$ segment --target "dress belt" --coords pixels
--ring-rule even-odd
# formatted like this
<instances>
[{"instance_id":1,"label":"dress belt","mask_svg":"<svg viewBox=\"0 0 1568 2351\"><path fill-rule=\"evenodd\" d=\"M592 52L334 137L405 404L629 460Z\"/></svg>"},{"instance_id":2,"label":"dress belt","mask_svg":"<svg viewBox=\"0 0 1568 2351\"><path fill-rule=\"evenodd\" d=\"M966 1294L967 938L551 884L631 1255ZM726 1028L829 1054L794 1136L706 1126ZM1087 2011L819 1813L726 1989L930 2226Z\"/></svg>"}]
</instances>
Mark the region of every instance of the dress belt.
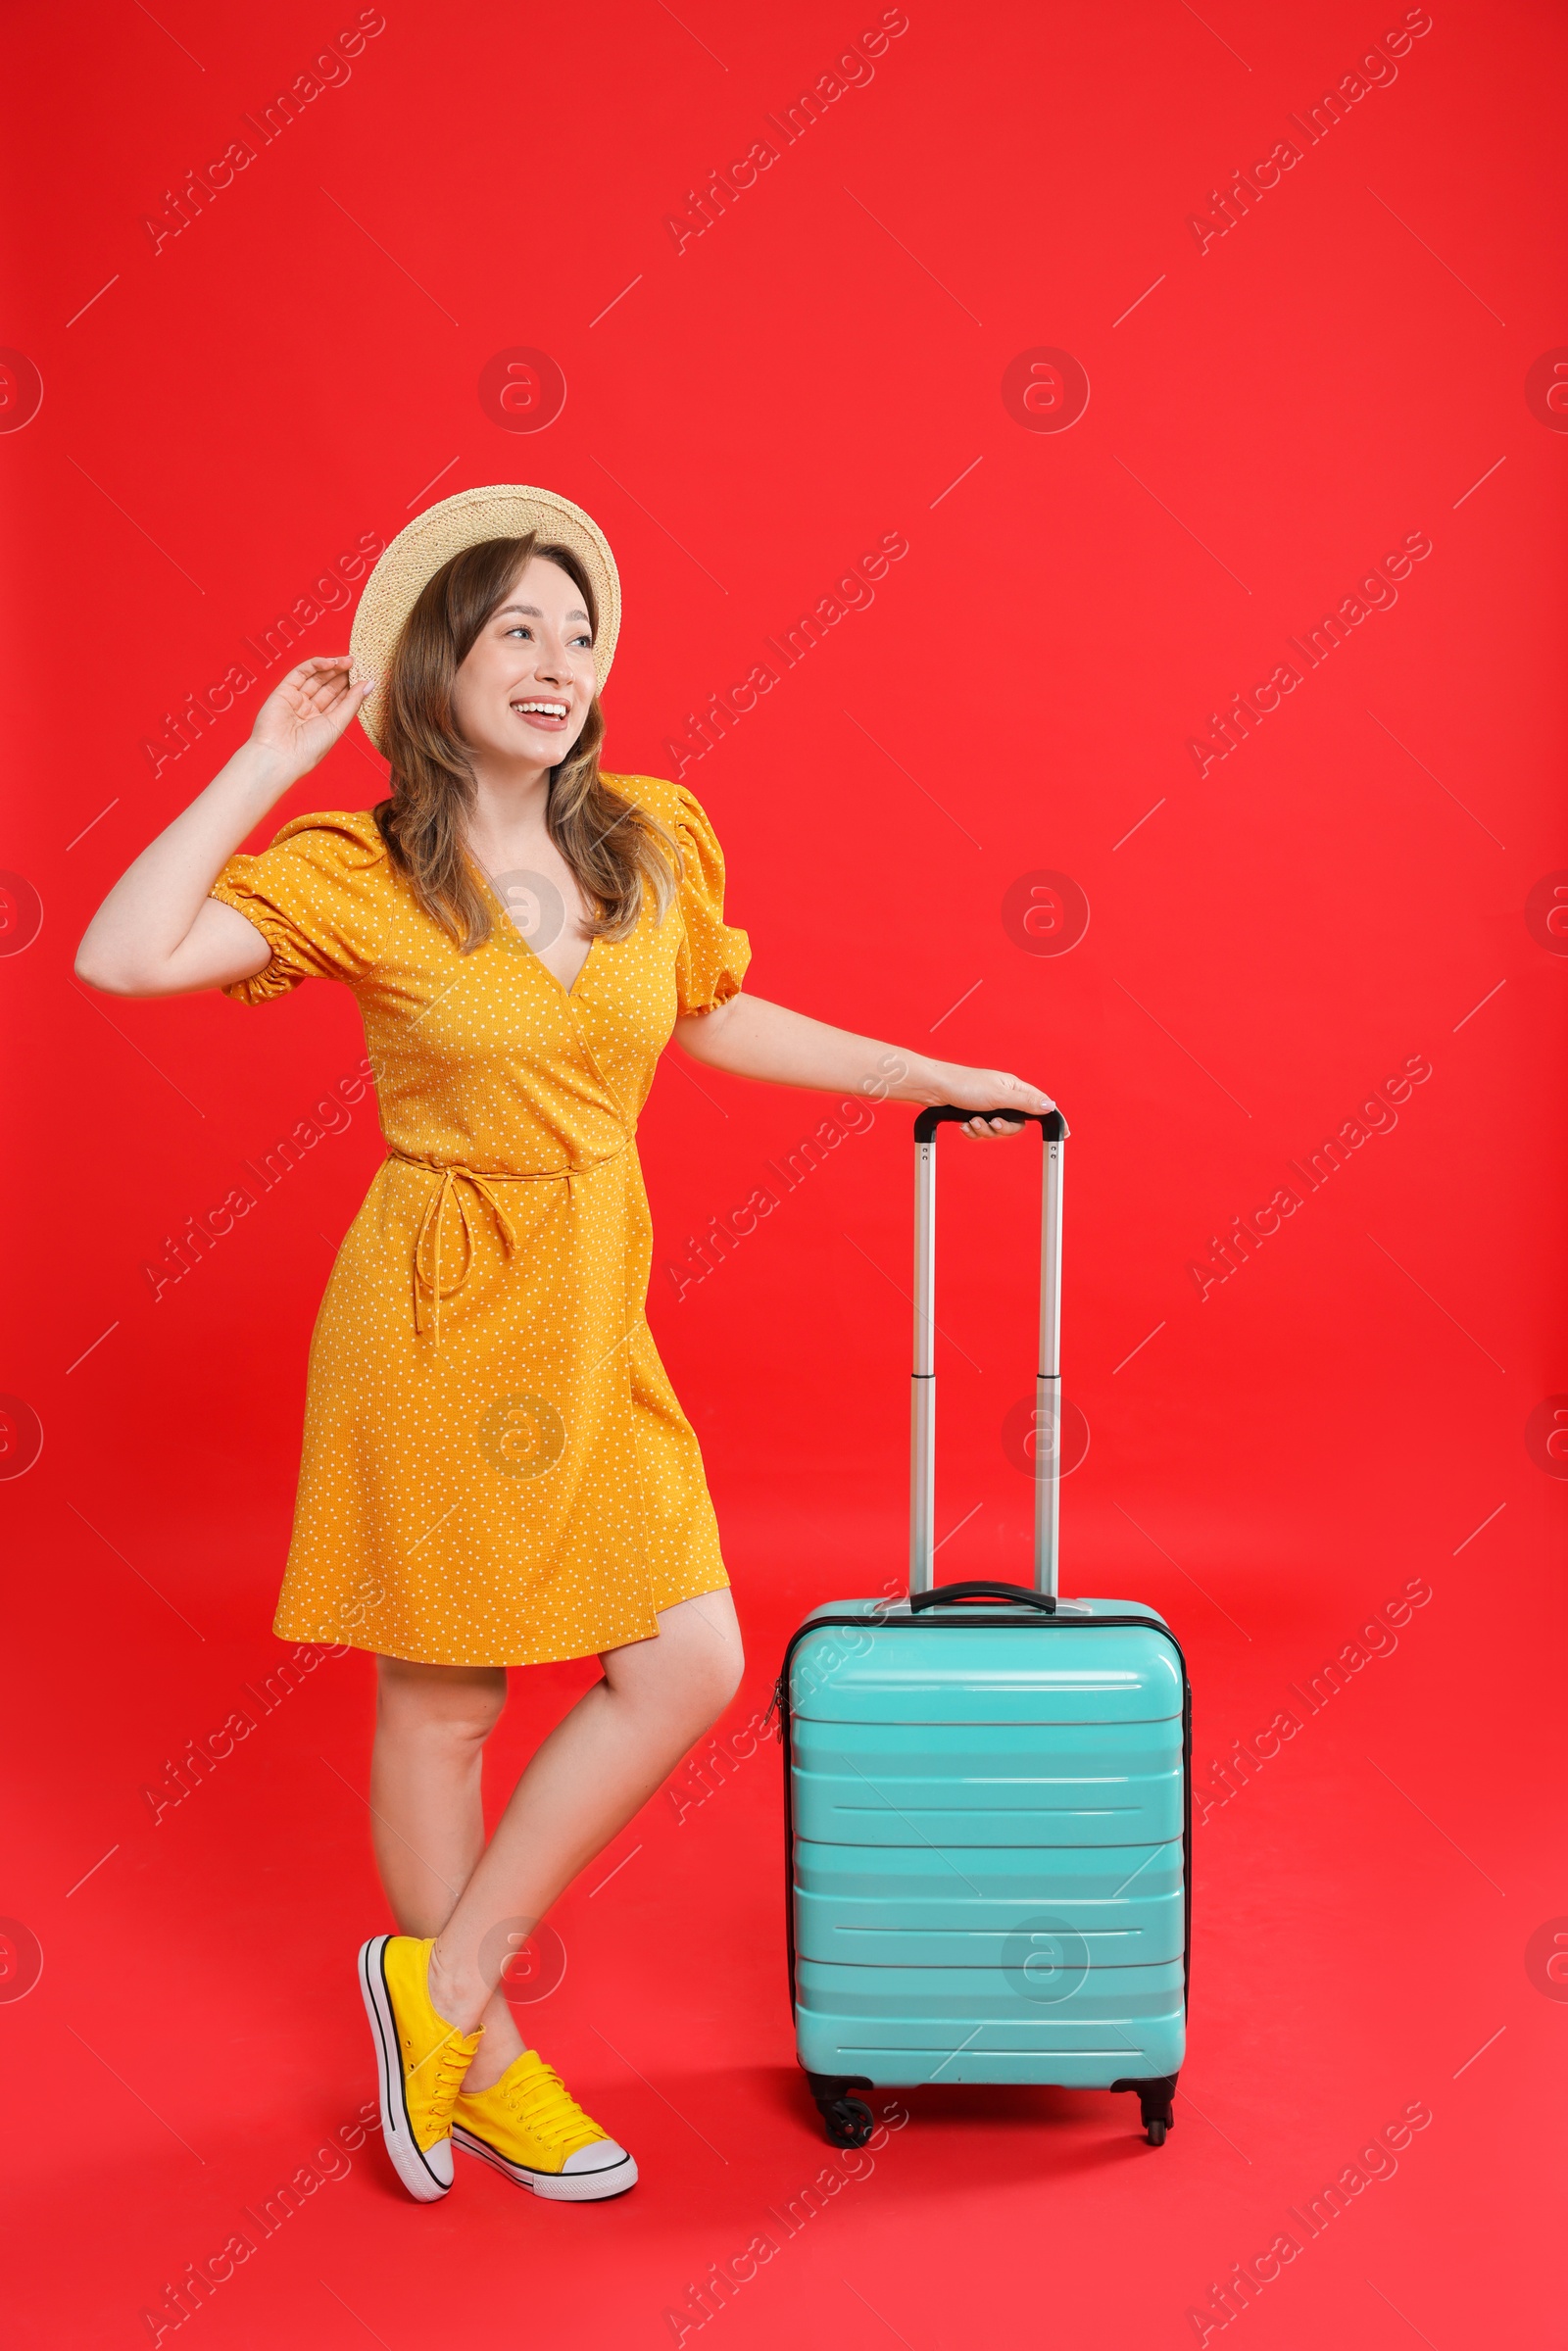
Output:
<instances>
[{"instance_id":1,"label":"dress belt","mask_svg":"<svg viewBox=\"0 0 1568 2351\"><path fill-rule=\"evenodd\" d=\"M473 1251L467 1194L469 1189L485 1201L495 1219L508 1257L516 1246L516 1235L505 1207L489 1187L516 1182L564 1181L569 1198L571 1181L624 1155L630 1137L625 1138L617 1150L593 1160L544 1170L476 1170L460 1164L435 1162L389 1148L388 1157L440 1177L419 1225L414 1251L414 1293L416 1333L421 1334L429 1321L433 1347L439 1347L439 1312L442 1299L454 1298L467 1280ZM441 1222L449 1198L458 1209L464 1244L460 1270L453 1281L443 1287L441 1276ZM427 1253L432 1260L428 1274L425 1265Z\"/></svg>"}]
</instances>

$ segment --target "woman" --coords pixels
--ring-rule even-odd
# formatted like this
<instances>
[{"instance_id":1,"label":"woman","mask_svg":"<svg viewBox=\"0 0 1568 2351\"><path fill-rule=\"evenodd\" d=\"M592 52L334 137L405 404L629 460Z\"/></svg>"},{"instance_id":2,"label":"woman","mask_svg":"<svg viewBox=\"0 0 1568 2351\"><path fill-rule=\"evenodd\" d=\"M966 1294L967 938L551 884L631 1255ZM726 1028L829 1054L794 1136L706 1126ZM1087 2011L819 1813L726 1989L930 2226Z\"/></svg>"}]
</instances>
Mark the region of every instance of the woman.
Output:
<instances>
[{"instance_id":1,"label":"woman","mask_svg":"<svg viewBox=\"0 0 1568 2351\"><path fill-rule=\"evenodd\" d=\"M670 1034L695 1060L761 1081L987 1110L1050 1108L1048 1097L1011 1076L905 1054L742 993L750 944L723 919L723 859L702 808L679 785L600 772L601 691L619 631L619 580L606 540L580 509L543 490L466 491L421 514L381 556L355 615L352 655L303 661L261 706L249 742L117 883L84 935L76 971L109 993L155 996L215 987L249 1004L280 998L313 973L346 982L362 1008L388 1152L342 1246L315 1328L295 1525L274 1630L289 1641L348 1642L377 1655L378 1706L370 1792L376 1864L400 1934L371 1937L359 1962L377 2055L386 2147L411 2193L431 2202L453 2183L453 2139L543 2196L581 2201L622 2193L637 2168L520 2037L501 1984L506 1962L566 1886L640 1808L738 1689L742 1647L696 1439L669 1386L644 1319L652 1232L632 1135ZM508 1667L595 1654L604 1672L532 1756L487 1847L479 1796L482 1747L506 1701ZM260 856L235 853L270 808L321 759L356 714L391 762L391 796L372 810L296 816ZM966 1132L1017 1132L1017 1121L976 1116Z\"/></svg>"}]
</instances>

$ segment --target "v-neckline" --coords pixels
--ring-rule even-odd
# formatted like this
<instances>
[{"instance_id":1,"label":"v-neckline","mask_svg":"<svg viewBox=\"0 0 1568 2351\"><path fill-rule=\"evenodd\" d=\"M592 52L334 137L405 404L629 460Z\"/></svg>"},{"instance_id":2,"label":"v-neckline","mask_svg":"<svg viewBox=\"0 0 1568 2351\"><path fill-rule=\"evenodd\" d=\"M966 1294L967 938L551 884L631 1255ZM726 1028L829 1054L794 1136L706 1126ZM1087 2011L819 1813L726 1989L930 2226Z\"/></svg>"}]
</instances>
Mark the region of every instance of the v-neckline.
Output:
<instances>
[{"instance_id":1,"label":"v-neckline","mask_svg":"<svg viewBox=\"0 0 1568 2351\"><path fill-rule=\"evenodd\" d=\"M506 922L522 950L566 1000L572 998L600 943L597 934L589 940L587 952L569 986L547 964L515 923L494 887L489 875L472 852L465 848L464 853L474 869L500 919Z\"/></svg>"}]
</instances>

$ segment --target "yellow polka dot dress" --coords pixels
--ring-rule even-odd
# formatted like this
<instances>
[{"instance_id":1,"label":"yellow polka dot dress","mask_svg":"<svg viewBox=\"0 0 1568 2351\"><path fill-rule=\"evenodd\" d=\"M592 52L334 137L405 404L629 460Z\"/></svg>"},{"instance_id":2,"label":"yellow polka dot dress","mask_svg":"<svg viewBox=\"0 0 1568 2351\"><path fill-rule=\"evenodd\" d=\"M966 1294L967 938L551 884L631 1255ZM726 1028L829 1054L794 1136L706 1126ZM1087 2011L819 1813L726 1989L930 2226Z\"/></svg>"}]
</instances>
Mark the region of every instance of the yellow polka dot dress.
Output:
<instances>
[{"instance_id":1,"label":"yellow polka dot dress","mask_svg":"<svg viewBox=\"0 0 1568 2351\"><path fill-rule=\"evenodd\" d=\"M314 814L289 822L262 855L232 857L212 891L257 926L273 952L263 972L224 991L246 1004L270 1002L315 974L346 982L362 1010L388 1152L338 1253L315 1328L295 1525L273 1630L287 1641L339 1643L420 1662L500 1666L577 1657L657 1634L657 1611L728 1583L697 1440L675 1397L644 1319L653 1232L635 1144L636 1121L677 1015L710 1009L738 992L751 956L746 935L723 922L723 857L702 808L682 787L649 778L606 776L609 786L658 817L681 845L685 874L662 924L649 902L624 941L596 940L573 987L563 988L494 899L492 938L466 955L417 903L367 812Z\"/></svg>"}]
</instances>

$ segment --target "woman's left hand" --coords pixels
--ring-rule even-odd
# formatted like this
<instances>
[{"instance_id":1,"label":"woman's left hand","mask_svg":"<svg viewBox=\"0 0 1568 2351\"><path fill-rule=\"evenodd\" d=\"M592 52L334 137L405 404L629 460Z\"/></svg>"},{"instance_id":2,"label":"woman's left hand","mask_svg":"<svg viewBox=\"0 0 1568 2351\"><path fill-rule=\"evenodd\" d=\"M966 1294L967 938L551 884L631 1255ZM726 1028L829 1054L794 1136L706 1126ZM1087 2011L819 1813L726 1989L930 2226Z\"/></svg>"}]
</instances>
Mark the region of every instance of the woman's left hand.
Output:
<instances>
[{"instance_id":1,"label":"woman's left hand","mask_svg":"<svg viewBox=\"0 0 1568 2351\"><path fill-rule=\"evenodd\" d=\"M948 1065L948 1091L943 1099L954 1107L1001 1113L1012 1108L1016 1115L974 1116L963 1123L961 1132L983 1139L1020 1134L1024 1128L1020 1114L1045 1113L1057 1107L1054 1100L1036 1087L1005 1071Z\"/></svg>"}]
</instances>

